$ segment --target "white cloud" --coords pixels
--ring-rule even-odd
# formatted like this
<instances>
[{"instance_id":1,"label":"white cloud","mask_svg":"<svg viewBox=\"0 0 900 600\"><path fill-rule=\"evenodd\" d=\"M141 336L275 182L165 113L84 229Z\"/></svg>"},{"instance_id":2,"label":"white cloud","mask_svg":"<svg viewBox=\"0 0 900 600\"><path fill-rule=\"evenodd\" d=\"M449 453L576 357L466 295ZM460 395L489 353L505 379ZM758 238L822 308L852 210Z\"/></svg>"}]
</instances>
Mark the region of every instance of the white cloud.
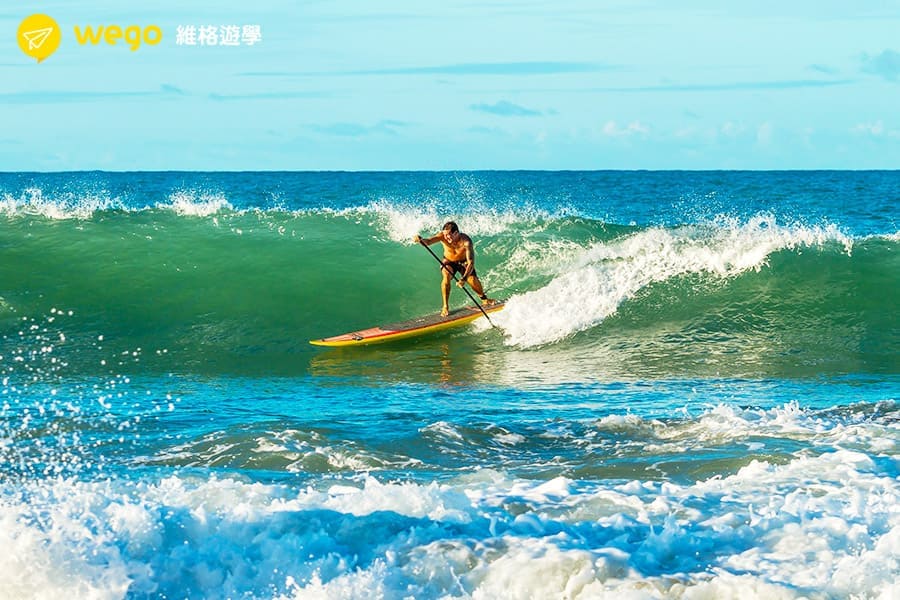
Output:
<instances>
[{"instance_id":1,"label":"white cloud","mask_svg":"<svg viewBox=\"0 0 900 600\"><path fill-rule=\"evenodd\" d=\"M860 123L850 129L850 133L880 138L884 136L893 139L900 139L900 130L896 129L890 129L885 126L882 120L868 123Z\"/></svg>"},{"instance_id":2,"label":"white cloud","mask_svg":"<svg viewBox=\"0 0 900 600\"><path fill-rule=\"evenodd\" d=\"M768 145L771 143L774 130L773 126L770 122L766 122L757 127L757 143L760 145Z\"/></svg>"},{"instance_id":3,"label":"white cloud","mask_svg":"<svg viewBox=\"0 0 900 600\"><path fill-rule=\"evenodd\" d=\"M744 132L746 129L744 125L730 121L724 123L720 129L720 133L725 136L731 138L736 137Z\"/></svg>"},{"instance_id":4,"label":"white cloud","mask_svg":"<svg viewBox=\"0 0 900 600\"><path fill-rule=\"evenodd\" d=\"M859 134L866 134L874 136L882 136L885 132L883 121L880 120L873 123L861 123L852 128L851 132Z\"/></svg>"},{"instance_id":5,"label":"white cloud","mask_svg":"<svg viewBox=\"0 0 900 600\"><path fill-rule=\"evenodd\" d=\"M619 137L635 135L642 135L646 136L650 131L649 127L643 124L639 121L634 121L626 126L620 127L615 120L611 120L606 122L602 129L603 135L610 137Z\"/></svg>"},{"instance_id":6,"label":"white cloud","mask_svg":"<svg viewBox=\"0 0 900 600\"><path fill-rule=\"evenodd\" d=\"M880 54L874 57L864 53L862 56L862 71L878 75L890 81L897 81L900 76L900 53L887 49Z\"/></svg>"}]
</instances>

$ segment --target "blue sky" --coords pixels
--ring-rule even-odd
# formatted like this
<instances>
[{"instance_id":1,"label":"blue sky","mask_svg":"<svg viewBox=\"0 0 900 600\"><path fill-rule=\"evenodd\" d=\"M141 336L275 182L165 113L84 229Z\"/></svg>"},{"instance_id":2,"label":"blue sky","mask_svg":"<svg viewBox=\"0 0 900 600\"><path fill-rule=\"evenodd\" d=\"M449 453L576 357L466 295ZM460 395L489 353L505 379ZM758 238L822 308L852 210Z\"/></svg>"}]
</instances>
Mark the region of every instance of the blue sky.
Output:
<instances>
[{"instance_id":1,"label":"blue sky","mask_svg":"<svg viewBox=\"0 0 900 600\"><path fill-rule=\"evenodd\" d=\"M128 3L111 0L63 1L0 10L0 170L257 170L638 169L900 169L900 2L775 1L482 1L330 1L178 2ZM157 25L165 32L162 43L132 52L123 46L80 46L75 42L74 25ZM15 39L20 20L37 11L53 16L64 31L60 50L40 65L20 52ZM175 44L178 25L259 25L263 40L254 46L192 47Z\"/></svg>"}]
</instances>

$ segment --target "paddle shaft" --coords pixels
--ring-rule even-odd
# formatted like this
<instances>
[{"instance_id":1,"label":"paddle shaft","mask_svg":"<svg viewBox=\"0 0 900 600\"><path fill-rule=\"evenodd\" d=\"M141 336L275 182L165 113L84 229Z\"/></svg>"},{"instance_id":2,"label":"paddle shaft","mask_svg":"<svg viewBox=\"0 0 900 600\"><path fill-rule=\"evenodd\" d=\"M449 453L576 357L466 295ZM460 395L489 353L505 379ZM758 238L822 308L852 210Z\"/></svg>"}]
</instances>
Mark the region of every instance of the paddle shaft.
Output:
<instances>
[{"instance_id":1,"label":"paddle shaft","mask_svg":"<svg viewBox=\"0 0 900 600\"><path fill-rule=\"evenodd\" d=\"M460 281L456 278L456 273L452 271L450 267L443 262L431 249L423 240L420 240L420 244L435 258L441 266L442 269L446 269L456 283ZM488 315L479 302L476 300L465 286L465 282L463 282L462 288L475 305L476 305L486 318L492 327L496 328Z\"/></svg>"}]
</instances>

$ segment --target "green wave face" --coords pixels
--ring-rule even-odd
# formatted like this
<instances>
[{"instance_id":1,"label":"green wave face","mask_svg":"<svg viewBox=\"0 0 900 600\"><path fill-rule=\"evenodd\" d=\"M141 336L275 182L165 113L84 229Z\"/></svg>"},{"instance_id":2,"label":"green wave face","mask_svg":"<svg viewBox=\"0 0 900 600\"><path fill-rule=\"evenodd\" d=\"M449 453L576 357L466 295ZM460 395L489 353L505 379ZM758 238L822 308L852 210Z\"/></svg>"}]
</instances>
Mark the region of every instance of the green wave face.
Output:
<instances>
[{"instance_id":1,"label":"green wave face","mask_svg":"<svg viewBox=\"0 0 900 600\"><path fill-rule=\"evenodd\" d=\"M898 371L896 298L900 297L900 248L895 236L849 238L835 229L784 226L763 215L749 220L663 228L624 226L571 216L496 214L463 220L476 243L477 270L491 295L510 300L491 331L476 327L372 350L341 351L313 349L307 340L435 312L440 307L439 270L434 258L409 240L416 233L431 234L441 223L380 207L340 211L219 211L206 215L187 215L164 209L98 211L83 219L51 219L43 215L15 215L0 222L0 320L3 354L26 356L35 346L53 347L40 362L55 356L67 369L94 375L127 363L130 368L182 372L341 375L366 369L376 377L430 381L466 377L482 380L580 380L610 377L779 376ZM465 304L465 296L454 288L452 304Z\"/></svg>"}]
</instances>

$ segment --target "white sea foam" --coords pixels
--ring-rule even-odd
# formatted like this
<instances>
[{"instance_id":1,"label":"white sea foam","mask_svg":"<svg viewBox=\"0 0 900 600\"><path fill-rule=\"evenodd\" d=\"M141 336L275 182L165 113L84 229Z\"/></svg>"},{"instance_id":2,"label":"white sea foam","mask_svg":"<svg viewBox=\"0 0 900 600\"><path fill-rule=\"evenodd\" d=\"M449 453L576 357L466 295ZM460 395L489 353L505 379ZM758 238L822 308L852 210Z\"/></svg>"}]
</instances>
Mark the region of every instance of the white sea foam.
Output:
<instances>
[{"instance_id":1,"label":"white sea foam","mask_svg":"<svg viewBox=\"0 0 900 600\"><path fill-rule=\"evenodd\" d=\"M501 444L509 446L514 446L525 442L526 438L522 435L510 432L502 432L494 435L494 439Z\"/></svg>"},{"instance_id":2,"label":"white sea foam","mask_svg":"<svg viewBox=\"0 0 900 600\"><path fill-rule=\"evenodd\" d=\"M9 216L40 216L55 220L64 220L73 219L80 220L89 219L99 212L114 210L126 212L138 212L152 207L128 207L118 198L110 197L107 191L91 192L65 192L47 196L41 188L26 188L18 198L6 193L0 200L0 213ZM210 216L221 212L235 210L223 194L193 190L181 190L171 193L166 201L155 204L156 209L171 210L181 216Z\"/></svg>"},{"instance_id":3,"label":"white sea foam","mask_svg":"<svg viewBox=\"0 0 900 600\"><path fill-rule=\"evenodd\" d=\"M473 236L489 236L501 234L516 226L527 225L532 233L540 231L547 222L569 215L563 212L553 214L539 209L519 208L501 209L486 206L483 210L470 209L464 214L454 214L439 210L436 205L427 203L420 205L403 205L385 200L377 200L361 206L333 211L336 215L348 218L357 218L363 216L375 216L374 225L385 232L392 241L410 243L415 235L431 236L438 232L445 222L453 220L457 222L462 231Z\"/></svg>"},{"instance_id":4,"label":"white sea foam","mask_svg":"<svg viewBox=\"0 0 900 600\"><path fill-rule=\"evenodd\" d=\"M48 197L41 188L26 188L18 198L7 193L0 200L0 214L4 214L9 217L20 216L39 216L53 220L88 219L96 212L108 210L124 210L124 206L119 199L110 197L106 191L81 193L67 192Z\"/></svg>"},{"instance_id":5,"label":"white sea foam","mask_svg":"<svg viewBox=\"0 0 900 600\"><path fill-rule=\"evenodd\" d=\"M801 408L797 402L790 402L782 406L771 408L740 408L730 404L718 404L695 418L674 419L670 420L646 419L634 414L606 416L597 421L593 426L601 433L620 434L624 451L635 445L653 454L689 453L694 450L743 443L756 446L757 451L766 446L747 442L750 438L769 437L801 441L816 447L830 448L835 447L874 454L896 452L900 426L873 422L863 415L845 414L831 414ZM573 432L567 431L562 435L571 436ZM603 443L602 439L589 443Z\"/></svg>"},{"instance_id":6,"label":"white sea foam","mask_svg":"<svg viewBox=\"0 0 900 600\"><path fill-rule=\"evenodd\" d=\"M431 424L421 430L424 433L430 433L438 437L458 442L462 441L464 437L454 425L445 421L441 421Z\"/></svg>"},{"instance_id":7,"label":"white sea foam","mask_svg":"<svg viewBox=\"0 0 900 600\"><path fill-rule=\"evenodd\" d=\"M521 598L544 597L589 598L824 597L892 597L900 567L900 481L885 466L890 457L840 449L819 454L799 454L785 464L753 461L731 475L687 484L653 481L581 482L562 477L543 482L509 478L496 470L441 483L383 482L371 477L307 489L240 481L171 476L153 482L48 480L29 483L4 482L0 491L0 597L120 597L125 594L294 598L413 597Z\"/></svg>"},{"instance_id":8,"label":"white sea foam","mask_svg":"<svg viewBox=\"0 0 900 600\"><path fill-rule=\"evenodd\" d=\"M779 225L773 216L760 215L744 223L726 222L705 226L688 226L675 229L653 228L608 242L596 243L575 253L567 247L560 258L557 275L543 288L510 298L504 310L491 319L504 330L507 344L528 347L551 343L594 326L616 312L622 303L650 284L689 274L707 274L725 279L747 271L762 269L773 252L838 242L849 255L854 241L834 226L816 227Z\"/></svg>"},{"instance_id":9,"label":"white sea foam","mask_svg":"<svg viewBox=\"0 0 900 600\"><path fill-rule=\"evenodd\" d=\"M169 209L182 216L191 216L204 217L214 215L223 211L234 211L233 207L222 193L205 192L193 190L181 190L171 193L167 203L158 203L156 208Z\"/></svg>"},{"instance_id":10,"label":"white sea foam","mask_svg":"<svg viewBox=\"0 0 900 600\"><path fill-rule=\"evenodd\" d=\"M424 206L399 206L391 202L382 200L372 202L366 205L335 211L336 215L347 218L374 217L378 227L384 230L392 241L399 242L410 242L415 235L427 230L439 228L441 218L434 207Z\"/></svg>"},{"instance_id":11,"label":"white sea foam","mask_svg":"<svg viewBox=\"0 0 900 600\"><path fill-rule=\"evenodd\" d=\"M347 472L354 473L366 473L386 469L414 467L421 464L419 460L396 454L371 452L345 440L337 443L331 443L317 432L303 432L289 429L252 437L243 434L233 435L221 432L210 433L190 442L173 446L144 460L151 464L205 467L229 466L235 468L267 468L296 473Z\"/></svg>"}]
</instances>

